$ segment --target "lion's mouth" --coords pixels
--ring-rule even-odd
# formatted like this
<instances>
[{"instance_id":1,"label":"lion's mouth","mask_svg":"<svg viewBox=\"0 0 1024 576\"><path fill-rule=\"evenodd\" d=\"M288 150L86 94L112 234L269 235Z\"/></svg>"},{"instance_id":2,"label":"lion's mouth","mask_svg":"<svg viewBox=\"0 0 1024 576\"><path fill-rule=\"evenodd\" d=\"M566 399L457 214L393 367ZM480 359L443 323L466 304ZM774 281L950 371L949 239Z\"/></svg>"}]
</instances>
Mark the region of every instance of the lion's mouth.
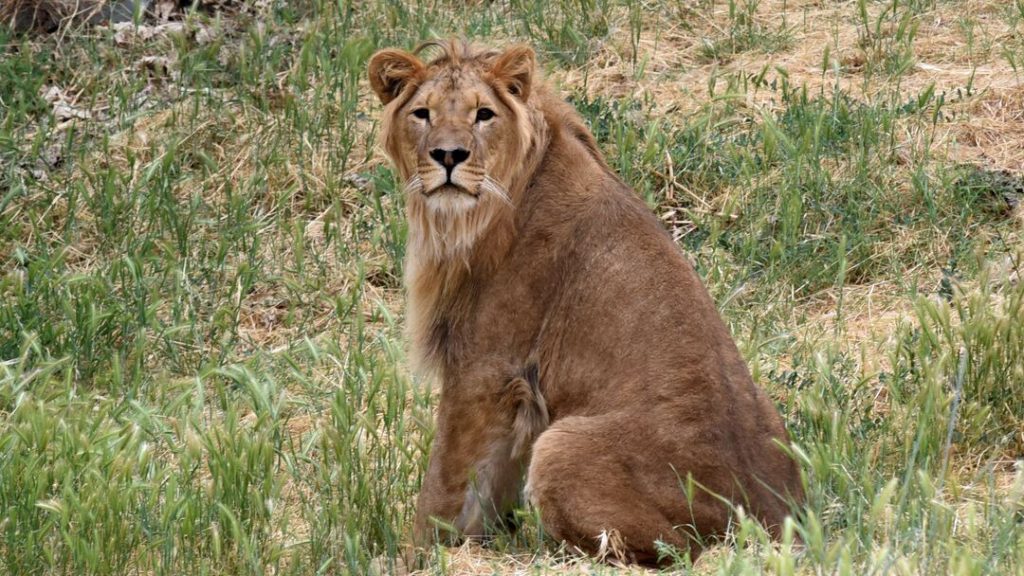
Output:
<instances>
[{"instance_id":1,"label":"lion's mouth","mask_svg":"<svg viewBox=\"0 0 1024 576\"><path fill-rule=\"evenodd\" d=\"M479 184L470 188L451 181L444 181L431 187L426 184L421 174L414 174L405 184L404 189L407 194L420 194L425 198L465 198L473 200L479 200L483 197L492 197L510 205L511 201L507 189L493 178L485 175Z\"/></svg>"},{"instance_id":2,"label":"lion's mouth","mask_svg":"<svg viewBox=\"0 0 1024 576\"><path fill-rule=\"evenodd\" d=\"M447 182L428 190L424 189L422 193L426 197L451 195L456 196L466 195L475 198L480 194L452 182Z\"/></svg>"}]
</instances>

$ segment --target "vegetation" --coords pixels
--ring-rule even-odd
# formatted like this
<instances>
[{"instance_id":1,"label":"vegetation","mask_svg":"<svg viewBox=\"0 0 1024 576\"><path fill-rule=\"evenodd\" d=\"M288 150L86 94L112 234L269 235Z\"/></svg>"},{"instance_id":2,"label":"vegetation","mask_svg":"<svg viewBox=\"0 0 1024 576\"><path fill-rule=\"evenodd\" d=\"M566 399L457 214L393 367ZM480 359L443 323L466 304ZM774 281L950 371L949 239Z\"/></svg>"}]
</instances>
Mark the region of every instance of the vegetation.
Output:
<instances>
[{"instance_id":1,"label":"vegetation","mask_svg":"<svg viewBox=\"0 0 1024 576\"><path fill-rule=\"evenodd\" d=\"M700 270L758 379L784 412L810 495L783 544L769 544L763 532L740 513L731 542L712 546L695 562L680 556L678 568L721 574L1024 574L1024 299L1021 198L1024 193L1024 3L991 0L796 2L781 0L514 0L490 2L300 2L206 3L107 27L66 20L55 32L0 30L0 570L10 574L334 574L397 570L431 435L432 389L407 371L402 330L403 199L375 143L379 110L365 82L366 59L380 46L411 46L431 36L462 35L495 44L526 40L538 50L549 77L586 117L612 165L654 209ZM522 529L486 545L435 551L427 573L618 572L558 548L525 510Z\"/></svg>"}]
</instances>

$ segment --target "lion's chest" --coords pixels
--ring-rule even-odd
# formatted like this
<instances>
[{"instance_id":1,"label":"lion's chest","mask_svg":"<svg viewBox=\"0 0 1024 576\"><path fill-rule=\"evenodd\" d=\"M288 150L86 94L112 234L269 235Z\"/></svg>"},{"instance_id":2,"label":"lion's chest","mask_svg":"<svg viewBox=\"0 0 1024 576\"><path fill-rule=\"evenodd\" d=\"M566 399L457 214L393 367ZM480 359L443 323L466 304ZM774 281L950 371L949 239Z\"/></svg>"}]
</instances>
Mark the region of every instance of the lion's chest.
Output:
<instances>
[{"instance_id":1,"label":"lion's chest","mask_svg":"<svg viewBox=\"0 0 1024 576\"><path fill-rule=\"evenodd\" d=\"M545 307L545 297L536 291L526 277L514 273L511 266L484 279L470 277L463 280L456 291L410 292L408 302L410 334L415 356L421 359L423 367L436 370L447 379L463 379L465 375L492 371L488 366L500 364L514 370L526 364L531 354L536 354L537 338L541 328Z\"/></svg>"}]
</instances>

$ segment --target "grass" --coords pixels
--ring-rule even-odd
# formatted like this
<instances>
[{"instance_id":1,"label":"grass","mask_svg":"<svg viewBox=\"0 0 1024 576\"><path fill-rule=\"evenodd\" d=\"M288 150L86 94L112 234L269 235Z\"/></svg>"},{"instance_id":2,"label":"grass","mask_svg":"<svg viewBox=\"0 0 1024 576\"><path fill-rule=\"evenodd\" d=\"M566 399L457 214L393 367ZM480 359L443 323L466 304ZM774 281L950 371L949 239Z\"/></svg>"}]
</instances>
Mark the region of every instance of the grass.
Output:
<instances>
[{"instance_id":1,"label":"grass","mask_svg":"<svg viewBox=\"0 0 1024 576\"><path fill-rule=\"evenodd\" d=\"M756 49L768 53L788 48L792 41L785 19L774 29L760 22L758 14L759 0L728 0L728 17L727 28L719 29L713 38L704 38L700 53L703 59L710 62L726 61L736 54Z\"/></svg>"},{"instance_id":2,"label":"grass","mask_svg":"<svg viewBox=\"0 0 1024 576\"><path fill-rule=\"evenodd\" d=\"M696 563L677 557L679 569L721 574L1024 574L1024 291L1021 235L1024 11L1019 1L701 2L685 7L644 0L472 3L337 3L307 0L215 13L195 8L173 27L75 27L27 35L0 28L0 572L14 574L334 574L397 570L431 437L434 390L406 370L401 280L405 233L402 199L376 145L378 109L364 80L366 60L378 46L410 46L433 34L531 42L550 76L588 121L611 163L659 215L704 276L756 377L784 413L807 482L808 504L789 529L806 547L770 544L756 524L740 515L728 545L712 546ZM523 528L484 547L436 550L427 573L617 573L619 569L581 559L546 539L533 514L523 511Z\"/></svg>"}]
</instances>

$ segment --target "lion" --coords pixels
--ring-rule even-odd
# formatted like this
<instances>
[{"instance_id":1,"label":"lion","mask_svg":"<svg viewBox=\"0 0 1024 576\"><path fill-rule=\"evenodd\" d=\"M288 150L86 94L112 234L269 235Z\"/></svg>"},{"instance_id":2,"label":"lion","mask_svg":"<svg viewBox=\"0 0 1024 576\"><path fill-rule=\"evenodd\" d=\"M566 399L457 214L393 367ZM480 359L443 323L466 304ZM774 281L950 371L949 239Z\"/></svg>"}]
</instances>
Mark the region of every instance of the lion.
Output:
<instances>
[{"instance_id":1,"label":"lion","mask_svg":"<svg viewBox=\"0 0 1024 576\"><path fill-rule=\"evenodd\" d=\"M441 381L435 435L416 510L412 542L421 547L443 539L483 538L502 528L511 510L525 501L537 510L545 534L589 554L604 554L611 539L620 558L644 564L659 564L659 541L697 557L700 542L723 535L740 506L778 538L786 517L803 499L802 483L779 412L755 383L711 298L691 264L644 202L610 169L580 115L540 79L532 49L521 44L498 51L458 41L434 41L411 52L390 48L377 52L369 62L369 83L383 105L381 141L403 184L408 223L405 277L409 338L416 369ZM418 56L428 47L438 55L428 62Z\"/></svg>"}]
</instances>

